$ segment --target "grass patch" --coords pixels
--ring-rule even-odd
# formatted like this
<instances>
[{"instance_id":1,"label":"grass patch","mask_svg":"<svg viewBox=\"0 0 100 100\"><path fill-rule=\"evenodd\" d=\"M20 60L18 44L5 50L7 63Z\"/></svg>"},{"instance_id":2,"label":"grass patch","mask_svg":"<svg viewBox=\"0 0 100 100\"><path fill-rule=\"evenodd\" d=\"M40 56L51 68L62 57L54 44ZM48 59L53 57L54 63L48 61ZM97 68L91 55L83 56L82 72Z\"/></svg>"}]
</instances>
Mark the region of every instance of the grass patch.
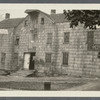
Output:
<instances>
[{"instance_id":1,"label":"grass patch","mask_svg":"<svg viewBox=\"0 0 100 100\"><path fill-rule=\"evenodd\" d=\"M44 90L44 83L42 82L17 82L12 81L8 82L0 82L0 88L6 88L20 90L34 90L32 91L37 90ZM79 86L84 84L86 83L66 83L68 82L62 83L53 83L52 81L51 85L51 89L52 91L55 90L62 90L77 86Z\"/></svg>"}]
</instances>

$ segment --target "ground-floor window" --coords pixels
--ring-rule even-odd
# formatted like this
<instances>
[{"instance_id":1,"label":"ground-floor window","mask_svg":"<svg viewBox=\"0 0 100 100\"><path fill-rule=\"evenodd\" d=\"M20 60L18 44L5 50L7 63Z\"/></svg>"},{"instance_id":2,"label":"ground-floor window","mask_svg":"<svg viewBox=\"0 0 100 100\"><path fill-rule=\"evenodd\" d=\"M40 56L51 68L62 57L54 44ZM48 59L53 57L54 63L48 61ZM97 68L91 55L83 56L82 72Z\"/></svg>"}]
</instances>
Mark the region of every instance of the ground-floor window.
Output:
<instances>
[{"instance_id":1,"label":"ground-floor window","mask_svg":"<svg viewBox=\"0 0 100 100\"><path fill-rule=\"evenodd\" d=\"M64 65L68 65L68 52L63 52L63 62L62 60L63 64Z\"/></svg>"},{"instance_id":2,"label":"ground-floor window","mask_svg":"<svg viewBox=\"0 0 100 100\"><path fill-rule=\"evenodd\" d=\"M6 53L1 53L1 65L4 69L5 65Z\"/></svg>"},{"instance_id":3,"label":"ground-floor window","mask_svg":"<svg viewBox=\"0 0 100 100\"><path fill-rule=\"evenodd\" d=\"M51 63L51 55L53 54L49 53L46 53L45 58L46 63Z\"/></svg>"},{"instance_id":4,"label":"ground-floor window","mask_svg":"<svg viewBox=\"0 0 100 100\"><path fill-rule=\"evenodd\" d=\"M18 64L18 53L14 53L13 60L14 67L15 66L19 65Z\"/></svg>"}]
</instances>

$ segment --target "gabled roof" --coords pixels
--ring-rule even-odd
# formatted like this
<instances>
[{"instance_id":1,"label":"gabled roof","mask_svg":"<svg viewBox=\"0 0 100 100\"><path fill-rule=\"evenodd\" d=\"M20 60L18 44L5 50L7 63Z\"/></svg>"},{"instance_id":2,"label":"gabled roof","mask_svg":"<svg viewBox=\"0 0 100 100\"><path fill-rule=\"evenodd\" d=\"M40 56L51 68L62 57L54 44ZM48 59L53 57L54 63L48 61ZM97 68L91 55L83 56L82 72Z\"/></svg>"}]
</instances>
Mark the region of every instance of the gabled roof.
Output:
<instances>
[{"instance_id":1,"label":"gabled roof","mask_svg":"<svg viewBox=\"0 0 100 100\"><path fill-rule=\"evenodd\" d=\"M24 12L27 13L29 13L27 14L34 12L42 13L48 17L53 23L54 21L50 16L50 15L37 9L28 9Z\"/></svg>"},{"instance_id":2,"label":"gabled roof","mask_svg":"<svg viewBox=\"0 0 100 100\"><path fill-rule=\"evenodd\" d=\"M24 12L28 13L35 12L39 12L43 13L54 22L58 23L62 23L67 21L67 19L66 19L64 14L63 13L59 14L50 14L50 15L39 10L35 9L28 9Z\"/></svg>"},{"instance_id":3,"label":"gabled roof","mask_svg":"<svg viewBox=\"0 0 100 100\"><path fill-rule=\"evenodd\" d=\"M11 19L6 19L0 22L0 29L6 29L15 27L21 23L25 18L15 18Z\"/></svg>"},{"instance_id":4,"label":"gabled roof","mask_svg":"<svg viewBox=\"0 0 100 100\"><path fill-rule=\"evenodd\" d=\"M6 19L0 22L0 29L4 29L13 28L19 25L25 18L14 18L10 19ZM54 22L59 23L63 23L68 21L65 19L65 15L63 14L52 14L50 15L43 12L39 10L34 10L30 9L25 11L27 13L36 12L40 12L44 14L51 20Z\"/></svg>"}]
</instances>

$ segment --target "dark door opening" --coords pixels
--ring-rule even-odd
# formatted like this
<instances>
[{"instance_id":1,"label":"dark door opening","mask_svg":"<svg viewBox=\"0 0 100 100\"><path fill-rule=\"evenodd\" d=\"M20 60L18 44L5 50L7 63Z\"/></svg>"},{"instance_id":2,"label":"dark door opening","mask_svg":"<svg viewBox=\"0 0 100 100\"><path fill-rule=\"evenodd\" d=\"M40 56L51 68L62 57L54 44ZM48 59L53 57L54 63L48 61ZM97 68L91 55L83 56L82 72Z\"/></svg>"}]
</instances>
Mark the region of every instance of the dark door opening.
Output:
<instances>
[{"instance_id":1,"label":"dark door opening","mask_svg":"<svg viewBox=\"0 0 100 100\"><path fill-rule=\"evenodd\" d=\"M34 58L35 54L35 51L34 53L30 53L30 59L29 70L34 70L35 64Z\"/></svg>"}]
</instances>

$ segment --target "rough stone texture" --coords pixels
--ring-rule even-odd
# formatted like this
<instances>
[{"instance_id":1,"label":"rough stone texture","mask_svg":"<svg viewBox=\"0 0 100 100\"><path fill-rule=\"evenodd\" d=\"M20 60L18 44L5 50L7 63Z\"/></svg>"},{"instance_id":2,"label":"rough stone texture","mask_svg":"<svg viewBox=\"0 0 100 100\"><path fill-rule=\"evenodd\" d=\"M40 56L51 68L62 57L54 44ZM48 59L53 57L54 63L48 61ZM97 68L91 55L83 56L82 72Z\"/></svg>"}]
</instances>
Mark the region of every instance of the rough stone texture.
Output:
<instances>
[{"instance_id":1,"label":"rough stone texture","mask_svg":"<svg viewBox=\"0 0 100 100\"><path fill-rule=\"evenodd\" d=\"M40 13L39 16L37 13L34 17L33 15L27 16L25 20L27 20L28 26L25 27L24 24L25 22L24 21L16 28L15 35L19 35L20 39L19 46L15 47L14 52L18 52L19 54L19 60L18 64L20 64L17 66L23 67L24 53L27 52L36 52L36 57L43 60L45 63L45 53L52 53L52 61L55 61L56 62L55 52L55 48L56 34L55 24L53 24L51 20L46 16L44 14ZM53 37L52 38L52 44L50 45L47 44L47 33L52 33ZM32 33L31 34L30 30L34 30L35 27L37 30L37 38L35 42L33 39L34 32ZM45 20L44 25L41 25L40 19L43 17ZM47 68L50 66L46 66L46 67L49 71L50 68ZM36 50L34 49L35 47L36 49ZM44 69L43 67L42 69Z\"/></svg>"},{"instance_id":2,"label":"rough stone texture","mask_svg":"<svg viewBox=\"0 0 100 100\"><path fill-rule=\"evenodd\" d=\"M68 24L62 24L62 27L60 23L60 25L58 25L59 33L59 37L58 37L60 42L59 43L59 51L58 56L57 63L59 67L58 68L60 67L61 71L62 74L66 74L80 76L81 76L91 75L96 76L94 75L99 76L100 74L99 75L100 70L100 59L98 57L98 52L97 50L93 50L89 51L87 48L87 32L91 30L87 29L84 29L81 24L80 26L76 28L70 29ZM69 59L68 64L69 62L68 66L63 66L62 63L62 52L68 52L69 54ZM67 44L63 44L63 33L65 32L70 32L70 42ZM94 35L94 42L95 40L94 44L99 44L100 40L98 34L99 36L99 33L100 29L96 29L98 30L95 30Z\"/></svg>"},{"instance_id":3,"label":"rough stone texture","mask_svg":"<svg viewBox=\"0 0 100 100\"><path fill-rule=\"evenodd\" d=\"M18 70L23 68L24 58L24 53L27 52L36 52L36 56L38 59L42 59L45 63L45 53L52 53L52 63L54 63L56 64L52 66L49 64L47 64L38 68L38 70L45 71L49 70L48 71L48 72L52 71L52 67L54 67L55 73L72 75L81 76L91 75L96 76L100 76L100 60L98 57L98 50L88 50L87 47L88 46L87 41L87 31L88 33L89 29L84 29L82 25L80 25L71 29L69 24L68 22L62 23L53 23L51 19L50 19L44 14L40 12L41 13L34 13L27 16L23 22L14 29L9 29L9 33L8 35L4 35L0 34L0 60L1 58L1 52L6 53L6 55L5 68L1 68L1 61L0 64L0 69L7 69L14 70ZM99 33L100 29L96 29L94 33L94 42L99 45L100 39L100 35ZM63 54L63 52L68 52L69 56L68 60L68 64L69 65L65 66L62 64L63 58L62 60ZM70 32L69 41L69 43L64 44L64 32ZM18 53L18 65L14 66L13 61L13 55L14 53ZM47 44L47 33L52 33L53 37L52 38L52 44ZM19 36L20 39L19 44L18 46L14 45L16 36ZM35 42L33 39L33 35L35 34L34 30L33 33L30 31L33 30L36 29L37 33L37 37ZM41 25L41 20L42 16L44 19L44 25ZM25 22L27 19L27 24L25 27ZM37 67L36 65L35 68Z\"/></svg>"},{"instance_id":4,"label":"rough stone texture","mask_svg":"<svg viewBox=\"0 0 100 100\"><path fill-rule=\"evenodd\" d=\"M12 61L12 48L13 48L12 44L13 38L13 28L9 28L11 29L8 29L9 34L0 34L0 69L3 69L10 70L12 66L11 67ZM2 68L1 63L1 53L6 53L5 63L5 67Z\"/></svg>"}]
</instances>

